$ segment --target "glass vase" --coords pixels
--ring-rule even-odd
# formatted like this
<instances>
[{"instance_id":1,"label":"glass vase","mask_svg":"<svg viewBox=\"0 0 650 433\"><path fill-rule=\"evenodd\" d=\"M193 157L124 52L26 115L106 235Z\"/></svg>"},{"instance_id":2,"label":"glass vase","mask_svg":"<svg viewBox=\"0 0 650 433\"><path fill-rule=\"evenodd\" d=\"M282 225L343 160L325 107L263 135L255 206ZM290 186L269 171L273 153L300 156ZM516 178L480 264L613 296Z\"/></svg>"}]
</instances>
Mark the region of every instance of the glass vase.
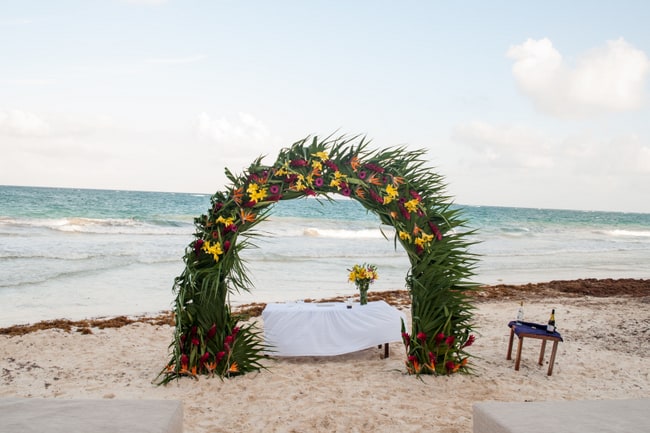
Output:
<instances>
[{"instance_id":1,"label":"glass vase","mask_svg":"<svg viewBox=\"0 0 650 433\"><path fill-rule=\"evenodd\" d=\"M366 305L368 301L367 295L369 287L369 284L365 283L360 283L358 289L359 287L360 297L360 305Z\"/></svg>"}]
</instances>

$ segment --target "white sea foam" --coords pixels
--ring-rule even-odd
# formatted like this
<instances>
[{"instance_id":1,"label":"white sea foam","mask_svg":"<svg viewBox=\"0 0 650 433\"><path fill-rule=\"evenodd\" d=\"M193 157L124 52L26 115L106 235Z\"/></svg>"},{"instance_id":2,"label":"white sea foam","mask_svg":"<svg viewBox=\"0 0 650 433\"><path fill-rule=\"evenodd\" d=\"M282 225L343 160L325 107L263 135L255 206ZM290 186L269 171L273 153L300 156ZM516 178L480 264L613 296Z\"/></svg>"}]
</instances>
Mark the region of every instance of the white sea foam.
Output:
<instances>
[{"instance_id":1,"label":"white sea foam","mask_svg":"<svg viewBox=\"0 0 650 433\"><path fill-rule=\"evenodd\" d=\"M311 227L303 230L303 235L310 237L319 237L339 239L361 239L382 238L384 237L378 229L373 230L369 229L356 230L334 229L322 229ZM385 230L385 232L389 230Z\"/></svg>"},{"instance_id":2,"label":"white sea foam","mask_svg":"<svg viewBox=\"0 0 650 433\"><path fill-rule=\"evenodd\" d=\"M604 233L608 235L619 237L640 237L645 238L650 237L650 231L646 230L632 230L616 229L614 230L605 231Z\"/></svg>"}]
</instances>

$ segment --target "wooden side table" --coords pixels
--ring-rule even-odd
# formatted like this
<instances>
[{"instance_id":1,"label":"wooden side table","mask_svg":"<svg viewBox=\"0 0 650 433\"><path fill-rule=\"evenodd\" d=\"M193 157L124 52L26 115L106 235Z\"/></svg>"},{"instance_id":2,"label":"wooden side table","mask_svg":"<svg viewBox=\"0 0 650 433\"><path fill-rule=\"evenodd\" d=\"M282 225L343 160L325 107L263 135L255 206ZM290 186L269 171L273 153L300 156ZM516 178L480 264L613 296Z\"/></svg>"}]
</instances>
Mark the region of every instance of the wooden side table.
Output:
<instances>
[{"instance_id":1,"label":"wooden side table","mask_svg":"<svg viewBox=\"0 0 650 433\"><path fill-rule=\"evenodd\" d=\"M509 360L511 359L514 336L515 334L519 339L515 363L515 370L519 371L523 342L524 338L533 338L542 340L538 364L543 366L543 360L547 341L552 341L553 345L547 375L552 375L555 358L557 350L558 342L563 341L560 333L556 331L552 333L546 332L546 325L538 324L527 322L518 322L512 321L507 324L510 328L510 335L506 359Z\"/></svg>"}]
</instances>

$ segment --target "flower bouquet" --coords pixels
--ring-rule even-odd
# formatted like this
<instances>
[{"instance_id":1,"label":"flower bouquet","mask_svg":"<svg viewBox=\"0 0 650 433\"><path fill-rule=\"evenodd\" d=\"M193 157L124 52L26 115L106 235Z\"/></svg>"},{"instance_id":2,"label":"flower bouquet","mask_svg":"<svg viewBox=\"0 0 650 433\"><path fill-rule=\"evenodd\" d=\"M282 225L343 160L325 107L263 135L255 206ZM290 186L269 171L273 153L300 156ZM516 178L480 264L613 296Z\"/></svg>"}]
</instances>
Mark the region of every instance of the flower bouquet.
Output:
<instances>
[{"instance_id":1,"label":"flower bouquet","mask_svg":"<svg viewBox=\"0 0 650 433\"><path fill-rule=\"evenodd\" d=\"M375 265L370 265L365 264L361 265L354 265L352 269L348 269L349 273L349 281L354 282L360 293L360 304L363 305L367 304L367 293L369 289L369 285L375 281L378 277Z\"/></svg>"}]
</instances>

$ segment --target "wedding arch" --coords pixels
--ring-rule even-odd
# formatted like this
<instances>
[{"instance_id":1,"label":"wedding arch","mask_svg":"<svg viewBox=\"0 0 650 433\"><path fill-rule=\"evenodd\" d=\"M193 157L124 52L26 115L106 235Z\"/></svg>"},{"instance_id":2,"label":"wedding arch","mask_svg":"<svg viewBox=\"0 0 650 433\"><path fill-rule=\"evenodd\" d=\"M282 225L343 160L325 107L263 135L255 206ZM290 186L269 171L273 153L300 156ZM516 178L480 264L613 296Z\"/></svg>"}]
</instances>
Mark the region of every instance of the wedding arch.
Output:
<instances>
[{"instance_id":1,"label":"wedding arch","mask_svg":"<svg viewBox=\"0 0 650 433\"><path fill-rule=\"evenodd\" d=\"M474 340L471 321L473 308L468 294L477 286L469 281L478 259L468 251L470 230L466 230L460 210L453 206L442 177L425 166L424 150L408 151L402 147L370 151L365 136L343 137L334 138L307 137L281 150L274 165L264 165L260 156L238 177L226 168L229 187L211 196L211 209L195 219L195 238L186 248L184 257L185 269L174 281L175 300L174 307L175 330L169 361L161 373L161 384L183 376L211 375L223 378L261 369L265 348L259 328L231 312L228 294L253 289L247 270L240 257L241 250L251 246L250 237L257 234L252 229L267 217L273 205L279 201L308 196L342 195L358 201L368 210L376 214L382 223L395 228L395 249L400 244L408 256L411 266L405 278L411 301L412 324L409 332L402 325L402 335L406 350L406 371L411 374L446 374L470 371L469 355L465 350Z\"/></svg>"}]
</instances>

